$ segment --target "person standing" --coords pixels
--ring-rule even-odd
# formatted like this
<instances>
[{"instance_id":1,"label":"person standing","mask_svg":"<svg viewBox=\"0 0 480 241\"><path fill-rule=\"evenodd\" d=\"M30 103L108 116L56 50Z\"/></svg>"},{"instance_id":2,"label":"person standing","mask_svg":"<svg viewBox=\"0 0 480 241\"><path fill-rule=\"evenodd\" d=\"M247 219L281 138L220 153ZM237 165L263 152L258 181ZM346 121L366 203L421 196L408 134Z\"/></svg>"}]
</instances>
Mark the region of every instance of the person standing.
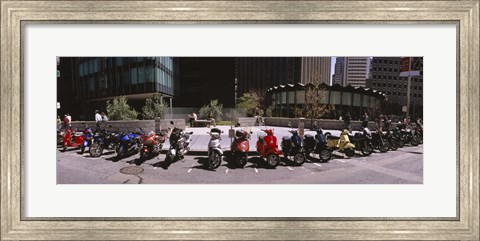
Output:
<instances>
[{"instance_id":1,"label":"person standing","mask_svg":"<svg viewBox=\"0 0 480 241\"><path fill-rule=\"evenodd\" d=\"M189 115L188 115L190 126L190 127L194 127L194 121L198 120L197 119L197 115L193 112Z\"/></svg>"},{"instance_id":2,"label":"person standing","mask_svg":"<svg viewBox=\"0 0 480 241\"><path fill-rule=\"evenodd\" d=\"M101 112L102 122L107 122L108 120L108 118L104 112Z\"/></svg>"},{"instance_id":3,"label":"person standing","mask_svg":"<svg viewBox=\"0 0 480 241\"><path fill-rule=\"evenodd\" d=\"M348 130L349 133L350 131L350 127L351 125L350 120L351 122L351 117L349 112L346 112L344 116L343 117L344 124L344 128Z\"/></svg>"},{"instance_id":4,"label":"person standing","mask_svg":"<svg viewBox=\"0 0 480 241\"><path fill-rule=\"evenodd\" d=\"M95 110L95 118L96 126L99 127L101 122L102 122L102 116L100 115L98 110Z\"/></svg>"},{"instance_id":5,"label":"person standing","mask_svg":"<svg viewBox=\"0 0 480 241\"><path fill-rule=\"evenodd\" d=\"M64 117L63 124L65 129L70 128L70 123L71 123L69 118L68 117L68 113L64 115Z\"/></svg>"},{"instance_id":6,"label":"person standing","mask_svg":"<svg viewBox=\"0 0 480 241\"><path fill-rule=\"evenodd\" d=\"M368 127L369 117L367 113L366 111L362 117L362 127L366 128Z\"/></svg>"},{"instance_id":7,"label":"person standing","mask_svg":"<svg viewBox=\"0 0 480 241\"><path fill-rule=\"evenodd\" d=\"M377 118L376 120L377 124L377 129L381 132L382 132L383 126L383 124L384 118L382 114L380 114Z\"/></svg>"}]
</instances>

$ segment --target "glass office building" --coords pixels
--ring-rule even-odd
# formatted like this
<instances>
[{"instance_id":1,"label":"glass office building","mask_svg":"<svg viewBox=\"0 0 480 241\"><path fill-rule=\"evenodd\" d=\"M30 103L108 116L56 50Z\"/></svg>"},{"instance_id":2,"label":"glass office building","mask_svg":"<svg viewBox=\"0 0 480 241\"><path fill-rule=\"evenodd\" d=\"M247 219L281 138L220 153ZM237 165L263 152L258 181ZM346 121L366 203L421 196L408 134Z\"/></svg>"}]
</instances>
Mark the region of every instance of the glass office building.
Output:
<instances>
[{"instance_id":1,"label":"glass office building","mask_svg":"<svg viewBox=\"0 0 480 241\"><path fill-rule=\"evenodd\" d=\"M62 70L62 76L58 79L57 90L58 101L66 104L63 112L68 112L72 114L77 114L79 118L89 117L94 109L105 110L105 101L120 96L126 96L130 104L138 110L144 105L145 99L150 98L158 93L163 97L165 102L171 102L173 97L179 93L178 72L178 68L177 59L172 57L62 57L58 68Z\"/></svg>"},{"instance_id":2,"label":"glass office building","mask_svg":"<svg viewBox=\"0 0 480 241\"><path fill-rule=\"evenodd\" d=\"M153 93L160 93L166 96L174 96L175 92L175 60L171 57L118 57L108 58L77 58L74 62L77 72L75 76L78 87L79 97L85 100L126 95L126 96L133 95Z\"/></svg>"}]
</instances>

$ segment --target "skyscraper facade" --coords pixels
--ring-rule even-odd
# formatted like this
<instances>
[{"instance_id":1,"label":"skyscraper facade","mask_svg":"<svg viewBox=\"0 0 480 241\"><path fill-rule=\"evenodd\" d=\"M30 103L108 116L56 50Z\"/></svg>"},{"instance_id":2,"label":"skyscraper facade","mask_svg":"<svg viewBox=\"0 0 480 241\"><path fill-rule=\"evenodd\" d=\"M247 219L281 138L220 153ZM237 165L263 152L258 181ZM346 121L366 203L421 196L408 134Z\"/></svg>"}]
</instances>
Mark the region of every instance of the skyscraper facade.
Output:
<instances>
[{"instance_id":1,"label":"skyscraper facade","mask_svg":"<svg viewBox=\"0 0 480 241\"><path fill-rule=\"evenodd\" d=\"M296 83L301 81L301 58L295 57L239 57L236 59L237 89L237 97L240 97L244 93L254 92L262 96L266 93L267 89L275 85L279 85L291 83Z\"/></svg>"},{"instance_id":2,"label":"skyscraper facade","mask_svg":"<svg viewBox=\"0 0 480 241\"><path fill-rule=\"evenodd\" d=\"M401 77L400 75L401 57L372 57L370 76L367 82L367 87L379 90L387 94L387 101L395 103L401 108L401 106L406 106L407 102L407 92L408 88L407 77ZM412 76L410 86L410 115L414 117L418 116L422 116L423 106L423 58L416 58L418 62L417 64L420 70L420 76Z\"/></svg>"},{"instance_id":3,"label":"skyscraper facade","mask_svg":"<svg viewBox=\"0 0 480 241\"><path fill-rule=\"evenodd\" d=\"M238 98L244 93L255 92L261 95L265 95L267 89L273 86L278 85L301 83L305 84L310 83L320 84L321 83L330 84L331 66L331 57L238 57L236 63L236 76L237 88L236 93Z\"/></svg>"},{"instance_id":4,"label":"skyscraper facade","mask_svg":"<svg viewBox=\"0 0 480 241\"><path fill-rule=\"evenodd\" d=\"M369 57L347 57L346 60L345 69L346 67L345 76L345 83L346 85L350 85L353 87L365 87L366 85L366 79L368 78L370 59Z\"/></svg>"},{"instance_id":5,"label":"skyscraper facade","mask_svg":"<svg viewBox=\"0 0 480 241\"><path fill-rule=\"evenodd\" d=\"M305 84L310 83L317 84L324 83L330 86L331 66L331 57L301 57L301 83Z\"/></svg>"},{"instance_id":6,"label":"skyscraper facade","mask_svg":"<svg viewBox=\"0 0 480 241\"><path fill-rule=\"evenodd\" d=\"M368 57L336 57L335 70L332 80L332 85L337 84L341 86L346 86L350 85L353 87L365 87L369 72L370 58Z\"/></svg>"},{"instance_id":7,"label":"skyscraper facade","mask_svg":"<svg viewBox=\"0 0 480 241\"><path fill-rule=\"evenodd\" d=\"M337 84L341 86L346 86L346 77L345 79L346 73L346 57L338 57L337 56L334 70L334 74L332 80L332 85L336 85Z\"/></svg>"}]
</instances>

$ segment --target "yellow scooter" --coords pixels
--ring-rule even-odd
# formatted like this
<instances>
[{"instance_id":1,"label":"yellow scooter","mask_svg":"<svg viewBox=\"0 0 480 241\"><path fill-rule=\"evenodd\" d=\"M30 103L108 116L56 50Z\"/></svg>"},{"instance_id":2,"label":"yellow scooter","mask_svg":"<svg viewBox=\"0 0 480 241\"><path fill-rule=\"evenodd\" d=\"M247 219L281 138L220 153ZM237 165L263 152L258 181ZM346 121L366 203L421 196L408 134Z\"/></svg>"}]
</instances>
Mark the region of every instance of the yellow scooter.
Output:
<instances>
[{"instance_id":1,"label":"yellow scooter","mask_svg":"<svg viewBox=\"0 0 480 241\"><path fill-rule=\"evenodd\" d=\"M355 145L352 144L349 139L348 134L348 130L344 129L346 130L343 130L340 136L340 137L333 136L328 132L324 134L327 138L327 144L331 149L335 151L336 150L345 154L346 156L351 157L355 155Z\"/></svg>"}]
</instances>

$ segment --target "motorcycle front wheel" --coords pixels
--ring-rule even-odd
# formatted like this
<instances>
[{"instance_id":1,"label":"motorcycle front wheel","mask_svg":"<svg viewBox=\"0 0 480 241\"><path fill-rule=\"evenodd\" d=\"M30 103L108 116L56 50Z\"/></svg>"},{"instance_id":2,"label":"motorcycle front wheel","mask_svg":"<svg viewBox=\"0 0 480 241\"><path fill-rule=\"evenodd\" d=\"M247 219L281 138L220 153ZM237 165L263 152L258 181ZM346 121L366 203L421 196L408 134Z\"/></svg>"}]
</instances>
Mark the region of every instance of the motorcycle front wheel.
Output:
<instances>
[{"instance_id":1,"label":"motorcycle front wheel","mask_svg":"<svg viewBox=\"0 0 480 241\"><path fill-rule=\"evenodd\" d=\"M275 168L276 167L279 165L280 159L278 155L274 154L271 154L267 156L266 161L267 165L271 168Z\"/></svg>"},{"instance_id":2,"label":"motorcycle front wheel","mask_svg":"<svg viewBox=\"0 0 480 241\"><path fill-rule=\"evenodd\" d=\"M345 154L349 157L353 157L355 154L355 153L354 149L350 148L344 150Z\"/></svg>"},{"instance_id":3,"label":"motorcycle front wheel","mask_svg":"<svg viewBox=\"0 0 480 241\"><path fill-rule=\"evenodd\" d=\"M119 159L123 157L125 153L125 147L121 145L118 147L117 156L118 160Z\"/></svg>"},{"instance_id":4,"label":"motorcycle front wheel","mask_svg":"<svg viewBox=\"0 0 480 241\"><path fill-rule=\"evenodd\" d=\"M322 150L319 154L319 156L322 162L326 162L330 160L332 156L332 152L330 150L326 149L324 150Z\"/></svg>"},{"instance_id":5,"label":"motorcycle front wheel","mask_svg":"<svg viewBox=\"0 0 480 241\"><path fill-rule=\"evenodd\" d=\"M213 151L210 155L208 161L208 168L212 170L218 168L220 166L221 162L221 156L219 152Z\"/></svg>"},{"instance_id":6,"label":"motorcycle front wheel","mask_svg":"<svg viewBox=\"0 0 480 241\"><path fill-rule=\"evenodd\" d=\"M388 142L382 142L384 143L380 143L379 146L379 151L383 153L387 152L389 150L389 146Z\"/></svg>"},{"instance_id":7,"label":"motorcycle front wheel","mask_svg":"<svg viewBox=\"0 0 480 241\"><path fill-rule=\"evenodd\" d=\"M389 146L390 150L394 151L398 149L399 145L398 147L398 142L395 140L393 139L389 141Z\"/></svg>"},{"instance_id":8,"label":"motorcycle front wheel","mask_svg":"<svg viewBox=\"0 0 480 241\"><path fill-rule=\"evenodd\" d=\"M95 157L99 157L101 156L103 152L103 148L100 144L96 143L94 143L91 147L89 151L90 156Z\"/></svg>"},{"instance_id":9,"label":"motorcycle front wheel","mask_svg":"<svg viewBox=\"0 0 480 241\"><path fill-rule=\"evenodd\" d=\"M366 143L365 143L361 151L364 156L368 156L372 154L373 150L372 146L370 144Z\"/></svg>"},{"instance_id":10,"label":"motorcycle front wheel","mask_svg":"<svg viewBox=\"0 0 480 241\"><path fill-rule=\"evenodd\" d=\"M306 157L304 153L298 153L294 155L294 164L298 166L302 165L305 161Z\"/></svg>"},{"instance_id":11,"label":"motorcycle front wheel","mask_svg":"<svg viewBox=\"0 0 480 241\"><path fill-rule=\"evenodd\" d=\"M412 146L418 146L419 144L419 140L418 142L417 138L412 138L411 143Z\"/></svg>"},{"instance_id":12,"label":"motorcycle front wheel","mask_svg":"<svg viewBox=\"0 0 480 241\"><path fill-rule=\"evenodd\" d=\"M235 157L237 166L241 168L244 168L247 163L247 155L238 155L236 156Z\"/></svg>"}]
</instances>

